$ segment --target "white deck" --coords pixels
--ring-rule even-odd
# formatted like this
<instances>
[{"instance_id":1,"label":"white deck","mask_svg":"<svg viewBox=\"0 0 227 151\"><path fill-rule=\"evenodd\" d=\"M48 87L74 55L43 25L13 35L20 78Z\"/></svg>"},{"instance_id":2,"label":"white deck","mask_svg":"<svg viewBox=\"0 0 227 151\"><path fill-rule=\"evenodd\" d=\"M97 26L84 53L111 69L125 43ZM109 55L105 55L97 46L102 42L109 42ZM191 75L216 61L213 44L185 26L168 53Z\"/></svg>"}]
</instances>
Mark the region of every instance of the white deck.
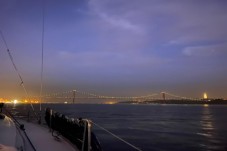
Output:
<instances>
[{"instance_id":1,"label":"white deck","mask_svg":"<svg viewBox=\"0 0 227 151\"><path fill-rule=\"evenodd\" d=\"M74 147L76 146L74 146L64 139L65 138L60 137L60 141L53 137L51 133L48 128L45 127L40 125L24 121L20 121L25 125L25 130L27 134L31 140L33 144L37 151L80 151Z\"/></svg>"},{"instance_id":2,"label":"white deck","mask_svg":"<svg viewBox=\"0 0 227 151\"><path fill-rule=\"evenodd\" d=\"M8 117L6 115L4 119L0 119L0 144L10 146L15 146L16 142L15 143L16 133L16 128L14 122Z\"/></svg>"}]
</instances>

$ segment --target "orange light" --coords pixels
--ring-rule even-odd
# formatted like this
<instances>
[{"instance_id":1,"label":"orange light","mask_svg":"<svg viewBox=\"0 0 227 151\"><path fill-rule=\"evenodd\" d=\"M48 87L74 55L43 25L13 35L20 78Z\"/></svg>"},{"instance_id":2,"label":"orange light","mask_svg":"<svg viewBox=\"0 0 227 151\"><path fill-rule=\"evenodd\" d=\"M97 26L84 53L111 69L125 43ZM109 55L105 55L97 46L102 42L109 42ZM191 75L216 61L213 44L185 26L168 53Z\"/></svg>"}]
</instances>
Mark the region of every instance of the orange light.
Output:
<instances>
[{"instance_id":1,"label":"orange light","mask_svg":"<svg viewBox=\"0 0 227 151\"><path fill-rule=\"evenodd\" d=\"M116 102L112 101L108 101L103 104L116 104Z\"/></svg>"}]
</instances>

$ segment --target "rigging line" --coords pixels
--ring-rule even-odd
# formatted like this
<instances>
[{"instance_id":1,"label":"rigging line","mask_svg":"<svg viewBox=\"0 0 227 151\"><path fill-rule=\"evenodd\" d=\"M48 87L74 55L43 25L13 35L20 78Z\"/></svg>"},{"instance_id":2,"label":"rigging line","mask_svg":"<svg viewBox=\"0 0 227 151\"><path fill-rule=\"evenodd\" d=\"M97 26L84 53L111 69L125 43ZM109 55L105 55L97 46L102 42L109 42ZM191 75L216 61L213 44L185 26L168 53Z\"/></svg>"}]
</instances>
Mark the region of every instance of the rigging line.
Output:
<instances>
[{"instance_id":1,"label":"rigging line","mask_svg":"<svg viewBox=\"0 0 227 151\"><path fill-rule=\"evenodd\" d=\"M21 82L20 86L21 84L24 88L24 83L22 78L17 68L15 62L14 64L14 60L9 49L7 49L8 54L12 63L15 70L16 71ZM28 94L26 90L25 88L25 90L26 96Z\"/></svg>"},{"instance_id":2,"label":"rigging line","mask_svg":"<svg viewBox=\"0 0 227 151\"><path fill-rule=\"evenodd\" d=\"M91 120L92 123L101 129L105 131L114 137L125 143L133 148L138 151L142 151L142 150L130 143L125 140L114 134L108 130L97 124L92 121Z\"/></svg>"},{"instance_id":3,"label":"rigging line","mask_svg":"<svg viewBox=\"0 0 227 151\"><path fill-rule=\"evenodd\" d=\"M16 71L21 82L20 86L21 85L22 86L27 98L28 98L28 93L25 87L24 82L21 75L20 74L17 68L15 63L14 62L12 54L11 54L9 49L7 49L8 54L13 65L15 70ZM32 108L33 112L34 110L34 108L32 104L30 104Z\"/></svg>"},{"instance_id":4,"label":"rigging line","mask_svg":"<svg viewBox=\"0 0 227 151\"><path fill-rule=\"evenodd\" d=\"M7 49L9 49L5 39L1 30L0 29L1 36L4 42Z\"/></svg>"},{"instance_id":5,"label":"rigging line","mask_svg":"<svg viewBox=\"0 0 227 151\"><path fill-rule=\"evenodd\" d=\"M43 85L43 72L44 58L44 39L45 25L44 27L45 23L45 0L43 0L42 16L42 42L41 46L42 44L41 48L42 46L41 51L42 49L41 56L41 77L40 82L41 80L40 87L40 113L42 109L41 105L42 99Z\"/></svg>"},{"instance_id":6,"label":"rigging line","mask_svg":"<svg viewBox=\"0 0 227 151\"><path fill-rule=\"evenodd\" d=\"M21 83L20 85L23 87L26 94L28 97L28 94L25 88L23 80L17 68L15 62L14 64L13 56L12 56L8 46L5 39L3 34L1 30L0 29L1 36L4 42L7 49L8 54L12 63L14 68L17 73Z\"/></svg>"},{"instance_id":7,"label":"rigging line","mask_svg":"<svg viewBox=\"0 0 227 151\"><path fill-rule=\"evenodd\" d=\"M19 71L15 63L12 55L7 44L7 43L1 30L0 29L1 36L4 42L7 49L7 52L11 61L12 64L19 78L21 83L19 84L22 86L27 98L28 98L28 93L25 87L24 82L20 73L19 72ZM32 109L36 116L37 116L35 112L34 108L32 104L30 104L32 108Z\"/></svg>"},{"instance_id":8,"label":"rigging line","mask_svg":"<svg viewBox=\"0 0 227 151\"><path fill-rule=\"evenodd\" d=\"M22 86L27 98L29 98L29 96L24 84L24 82L21 75L20 74L15 63L12 55L9 49L7 49L8 54L13 65L15 70L16 71L21 82L20 86L21 85ZM31 102L30 104L33 111L37 118L37 115L33 106Z\"/></svg>"}]
</instances>

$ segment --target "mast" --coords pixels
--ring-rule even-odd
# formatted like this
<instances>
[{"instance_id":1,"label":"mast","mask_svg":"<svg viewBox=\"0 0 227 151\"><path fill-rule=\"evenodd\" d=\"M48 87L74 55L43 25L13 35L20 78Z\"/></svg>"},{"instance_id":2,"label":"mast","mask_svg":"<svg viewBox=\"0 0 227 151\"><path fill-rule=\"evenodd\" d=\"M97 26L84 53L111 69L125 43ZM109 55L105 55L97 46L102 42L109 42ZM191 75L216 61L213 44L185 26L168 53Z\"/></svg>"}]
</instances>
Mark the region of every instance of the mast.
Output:
<instances>
[{"instance_id":1,"label":"mast","mask_svg":"<svg viewBox=\"0 0 227 151\"><path fill-rule=\"evenodd\" d=\"M44 39L45 25L44 27L45 23L45 0L43 0L42 5L43 6L42 9L42 36L41 40L42 38L41 47L41 72L40 87L40 106L39 108L41 113L42 108L41 103L42 105L42 100L43 84L43 72L44 66L43 68L44 64Z\"/></svg>"}]
</instances>

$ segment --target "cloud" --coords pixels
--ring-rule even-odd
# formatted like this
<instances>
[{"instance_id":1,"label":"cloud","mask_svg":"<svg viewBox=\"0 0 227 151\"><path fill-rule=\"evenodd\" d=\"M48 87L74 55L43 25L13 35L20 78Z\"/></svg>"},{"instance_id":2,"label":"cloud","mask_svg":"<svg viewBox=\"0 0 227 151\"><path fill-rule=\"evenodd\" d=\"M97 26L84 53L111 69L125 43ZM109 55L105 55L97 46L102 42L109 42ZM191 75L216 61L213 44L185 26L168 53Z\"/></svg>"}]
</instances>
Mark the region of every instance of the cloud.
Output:
<instances>
[{"instance_id":1,"label":"cloud","mask_svg":"<svg viewBox=\"0 0 227 151\"><path fill-rule=\"evenodd\" d=\"M80 67L80 68L84 67L105 68L108 66L108 68L112 68L111 71L114 67L114 70L121 70L125 68L128 68L129 70L134 69L144 68L151 67L158 64L162 64L166 62L168 60L165 60L156 56L144 56L143 54L139 53L131 53L125 52L121 53L117 52L83 52L83 51L75 53L73 52L63 51L59 51L56 60L59 60L59 62L64 62L70 64L74 61L74 66Z\"/></svg>"},{"instance_id":2,"label":"cloud","mask_svg":"<svg viewBox=\"0 0 227 151\"><path fill-rule=\"evenodd\" d=\"M144 31L142 27L138 24L137 23L139 22L137 22L131 18L131 16L129 12L133 11L133 10L125 8L125 5L121 6L123 5L119 4L119 1L115 2L107 1L106 2L98 0L90 0L89 3L90 11L94 14L95 14L105 22L109 24L106 26L112 26L118 28L125 29L123 30L128 30L132 32L134 32L138 34L143 34ZM125 11L124 12L120 11L118 11L122 9L125 9ZM123 3L125 2L120 2Z\"/></svg>"},{"instance_id":3,"label":"cloud","mask_svg":"<svg viewBox=\"0 0 227 151\"><path fill-rule=\"evenodd\" d=\"M223 1L214 3L210 1L202 2L189 1L186 3L182 3L170 5L164 12L167 13L169 12L169 15L173 20L172 24L168 25L169 27L165 29L171 37L167 39L169 44L188 44L201 42L208 41L220 41L227 40L227 32L225 29L227 25L227 12L223 5L227 5ZM159 34L164 34L163 32Z\"/></svg>"},{"instance_id":4,"label":"cloud","mask_svg":"<svg viewBox=\"0 0 227 151\"><path fill-rule=\"evenodd\" d=\"M182 54L186 56L211 56L220 55L227 54L227 44L222 44L218 45L213 45L197 46L193 46L187 47L183 49Z\"/></svg>"},{"instance_id":5,"label":"cloud","mask_svg":"<svg viewBox=\"0 0 227 151\"><path fill-rule=\"evenodd\" d=\"M166 1L149 1L145 0L141 1L133 0L129 1L113 0L104 0L106 1L98 0L89 0L89 7L92 11L106 22L113 26L132 31L139 33L143 33L145 37L153 43L158 44L164 43L177 44L189 44L195 42L220 40L227 39L227 32L225 28L227 25L227 12L225 7L226 3L225 1L217 1L215 2L211 0L205 1L189 1L185 2L173 1L170 2Z\"/></svg>"},{"instance_id":6,"label":"cloud","mask_svg":"<svg viewBox=\"0 0 227 151\"><path fill-rule=\"evenodd\" d=\"M71 81L69 77L76 80L76 77L92 81L103 81L105 76L109 76L109 82L114 84L113 80L127 81L132 84L136 80L142 83L139 87L146 83L151 83L151 81L157 81L158 85L166 86L166 83L177 83L180 79L184 84L189 78L193 81L200 78L204 79L204 75L209 75L215 81L220 78L215 76L217 75L224 79L226 74L220 74L220 72L214 72L214 68L219 68L223 73L225 68L227 53L226 54L227 30L227 11L226 7L227 1L223 0L216 1L212 0L200 1L196 0L184 1L174 0L170 1L140 0L83 0L79 1L48 1L45 27L45 70L50 79L56 76L63 79ZM1 27L9 41L10 48L15 51L16 57L22 65L22 67L27 69L35 75L39 75L38 70L40 65L37 57L40 53L42 13L38 13L42 10L37 4L41 2L34 2L28 0L18 3L14 0L17 3L11 3L6 5L7 1L1 1L0 12ZM184 79L186 72L188 79ZM172 90L173 85L168 87ZM202 70L205 66L206 72ZM212 67L207 66L212 63ZM122 83L119 83L119 89ZM133 77L130 81L129 77ZM30 76L33 74L26 74Z\"/></svg>"},{"instance_id":7,"label":"cloud","mask_svg":"<svg viewBox=\"0 0 227 151\"><path fill-rule=\"evenodd\" d=\"M99 13L99 16L107 22L114 26L115 26L128 30L130 30L137 33L141 33L143 32L141 28L138 26L133 24L129 21L125 19L121 18L117 17L119 18L116 18L109 16L108 15L103 13Z\"/></svg>"}]
</instances>

